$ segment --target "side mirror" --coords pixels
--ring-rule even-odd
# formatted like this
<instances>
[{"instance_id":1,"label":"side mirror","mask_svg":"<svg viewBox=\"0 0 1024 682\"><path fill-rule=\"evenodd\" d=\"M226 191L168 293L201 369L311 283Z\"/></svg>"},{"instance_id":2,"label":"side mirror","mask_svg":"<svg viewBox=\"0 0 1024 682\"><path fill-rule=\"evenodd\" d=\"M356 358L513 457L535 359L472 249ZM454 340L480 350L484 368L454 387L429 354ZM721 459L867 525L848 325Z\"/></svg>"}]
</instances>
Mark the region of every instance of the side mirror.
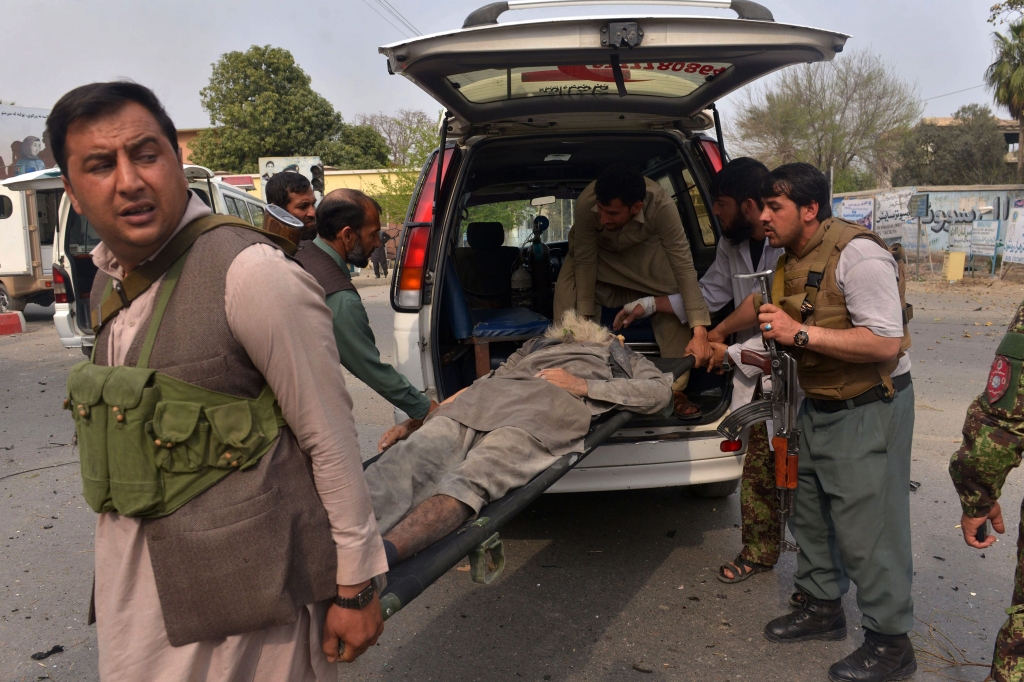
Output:
<instances>
[{"instance_id":1,"label":"side mirror","mask_svg":"<svg viewBox=\"0 0 1024 682\"><path fill-rule=\"evenodd\" d=\"M272 204L266 204L263 208L264 215L263 230L284 238L297 245L305 226L303 222L279 206Z\"/></svg>"},{"instance_id":2,"label":"side mirror","mask_svg":"<svg viewBox=\"0 0 1024 682\"><path fill-rule=\"evenodd\" d=\"M543 196L541 197L536 197L531 200L531 205L535 207L549 205L555 203L557 200L555 196Z\"/></svg>"}]
</instances>

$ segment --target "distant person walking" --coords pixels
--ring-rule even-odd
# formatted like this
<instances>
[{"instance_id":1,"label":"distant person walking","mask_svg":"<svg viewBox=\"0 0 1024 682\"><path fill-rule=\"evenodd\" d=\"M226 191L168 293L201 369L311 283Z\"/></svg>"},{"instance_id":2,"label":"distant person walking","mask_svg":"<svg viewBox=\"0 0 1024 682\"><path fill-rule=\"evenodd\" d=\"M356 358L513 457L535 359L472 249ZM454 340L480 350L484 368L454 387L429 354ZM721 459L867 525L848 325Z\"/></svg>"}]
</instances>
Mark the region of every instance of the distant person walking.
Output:
<instances>
[{"instance_id":1,"label":"distant person walking","mask_svg":"<svg viewBox=\"0 0 1024 682\"><path fill-rule=\"evenodd\" d=\"M381 230L380 237L380 246L376 247L371 256L371 260L376 278L382 277L387 278L388 274L388 269L387 242L392 239L392 236Z\"/></svg>"}]
</instances>

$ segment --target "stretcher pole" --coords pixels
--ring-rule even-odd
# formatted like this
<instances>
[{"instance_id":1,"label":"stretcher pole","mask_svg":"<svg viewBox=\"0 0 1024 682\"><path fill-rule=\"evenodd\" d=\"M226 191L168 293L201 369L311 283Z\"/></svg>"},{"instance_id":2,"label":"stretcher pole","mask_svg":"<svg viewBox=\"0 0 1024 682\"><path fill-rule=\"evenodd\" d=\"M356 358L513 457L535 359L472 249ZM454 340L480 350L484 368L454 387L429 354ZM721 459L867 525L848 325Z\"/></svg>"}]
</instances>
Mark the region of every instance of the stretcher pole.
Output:
<instances>
[{"instance_id":1,"label":"stretcher pole","mask_svg":"<svg viewBox=\"0 0 1024 682\"><path fill-rule=\"evenodd\" d=\"M432 584L480 546L493 540L498 530L520 513L599 446L605 443L618 431L626 426L634 416L632 412L616 411L606 420L596 425L585 438L583 452L565 455L525 485L484 507L475 520L468 521L459 528L429 547L391 569L386 576L388 583L381 596L381 606L385 621L406 606ZM692 367L694 358L689 356L680 360L672 373L676 379Z\"/></svg>"}]
</instances>

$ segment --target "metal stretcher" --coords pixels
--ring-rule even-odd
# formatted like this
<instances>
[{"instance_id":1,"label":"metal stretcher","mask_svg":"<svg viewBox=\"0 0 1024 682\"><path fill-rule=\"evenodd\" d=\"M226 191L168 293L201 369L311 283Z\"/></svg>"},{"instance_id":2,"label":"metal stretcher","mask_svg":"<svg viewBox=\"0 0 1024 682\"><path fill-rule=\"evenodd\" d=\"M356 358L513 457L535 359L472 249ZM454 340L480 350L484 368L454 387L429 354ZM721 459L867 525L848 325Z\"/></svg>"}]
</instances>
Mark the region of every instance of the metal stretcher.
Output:
<instances>
[{"instance_id":1,"label":"metal stretcher","mask_svg":"<svg viewBox=\"0 0 1024 682\"><path fill-rule=\"evenodd\" d=\"M602 420L594 424L585 439L583 452L565 455L525 485L484 507L477 516L434 544L392 568L387 574L387 585L380 598L383 615L385 621L406 606L465 557L470 557L471 577L476 582L489 585L502 573L505 562L503 546L498 531L595 450L631 421L634 413L618 410L610 413ZM680 359L652 359L659 368L677 378L692 367L694 358L690 356ZM375 457L364 463L364 469L376 461Z\"/></svg>"}]
</instances>

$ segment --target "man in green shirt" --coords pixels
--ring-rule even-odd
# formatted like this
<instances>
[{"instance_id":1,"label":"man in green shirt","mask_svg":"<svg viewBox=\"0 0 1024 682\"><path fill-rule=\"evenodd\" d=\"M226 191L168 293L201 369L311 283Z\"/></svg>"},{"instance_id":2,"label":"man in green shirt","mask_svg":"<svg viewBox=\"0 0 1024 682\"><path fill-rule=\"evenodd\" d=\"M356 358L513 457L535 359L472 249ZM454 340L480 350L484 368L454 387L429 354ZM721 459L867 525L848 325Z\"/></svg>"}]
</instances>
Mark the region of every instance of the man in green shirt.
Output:
<instances>
[{"instance_id":1,"label":"man in green shirt","mask_svg":"<svg viewBox=\"0 0 1024 682\"><path fill-rule=\"evenodd\" d=\"M334 334L342 366L416 422L422 421L438 404L416 388L391 365L382 361L364 306L349 274L348 264L367 268L370 253L380 245L380 207L374 200L357 190L341 189L327 193L316 210L317 238L302 242L295 257L318 282L325 292L327 306L332 310Z\"/></svg>"}]
</instances>

